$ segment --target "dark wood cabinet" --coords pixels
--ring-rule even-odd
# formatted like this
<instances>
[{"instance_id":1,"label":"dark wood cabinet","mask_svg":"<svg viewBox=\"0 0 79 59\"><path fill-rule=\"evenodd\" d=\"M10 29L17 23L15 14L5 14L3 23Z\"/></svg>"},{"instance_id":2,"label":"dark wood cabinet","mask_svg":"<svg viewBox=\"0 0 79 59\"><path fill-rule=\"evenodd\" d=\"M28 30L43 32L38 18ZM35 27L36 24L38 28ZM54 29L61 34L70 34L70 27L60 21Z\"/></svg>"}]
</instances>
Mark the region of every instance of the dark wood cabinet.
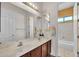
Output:
<instances>
[{"instance_id":1,"label":"dark wood cabinet","mask_svg":"<svg viewBox=\"0 0 79 59\"><path fill-rule=\"evenodd\" d=\"M29 52L25 54L20 57L31 57L31 53Z\"/></svg>"},{"instance_id":2,"label":"dark wood cabinet","mask_svg":"<svg viewBox=\"0 0 79 59\"><path fill-rule=\"evenodd\" d=\"M51 40L47 42L38 47L31 51L21 56L22 57L46 57L50 55L51 51Z\"/></svg>"},{"instance_id":3,"label":"dark wood cabinet","mask_svg":"<svg viewBox=\"0 0 79 59\"><path fill-rule=\"evenodd\" d=\"M42 45L42 57L46 57L48 54L48 48L47 43L46 43Z\"/></svg>"},{"instance_id":4,"label":"dark wood cabinet","mask_svg":"<svg viewBox=\"0 0 79 59\"><path fill-rule=\"evenodd\" d=\"M41 48L41 46L31 51L31 57L41 57L41 51L42 53Z\"/></svg>"},{"instance_id":5,"label":"dark wood cabinet","mask_svg":"<svg viewBox=\"0 0 79 59\"><path fill-rule=\"evenodd\" d=\"M51 39L48 43L48 56L50 56L51 50Z\"/></svg>"}]
</instances>

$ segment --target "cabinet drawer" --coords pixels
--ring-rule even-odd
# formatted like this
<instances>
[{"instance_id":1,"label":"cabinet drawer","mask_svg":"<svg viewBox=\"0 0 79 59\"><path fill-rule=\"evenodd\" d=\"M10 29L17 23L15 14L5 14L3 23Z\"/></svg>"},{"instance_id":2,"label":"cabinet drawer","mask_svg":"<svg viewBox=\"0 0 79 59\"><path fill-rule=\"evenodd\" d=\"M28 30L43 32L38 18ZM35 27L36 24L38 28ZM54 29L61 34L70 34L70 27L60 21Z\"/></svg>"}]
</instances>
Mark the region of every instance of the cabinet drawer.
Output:
<instances>
[{"instance_id":1,"label":"cabinet drawer","mask_svg":"<svg viewBox=\"0 0 79 59\"><path fill-rule=\"evenodd\" d=\"M48 43L48 57L50 55L51 51L51 39Z\"/></svg>"},{"instance_id":2,"label":"cabinet drawer","mask_svg":"<svg viewBox=\"0 0 79 59\"><path fill-rule=\"evenodd\" d=\"M42 53L41 48L41 46L31 51L31 57L41 57L41 51Z\"/></svg>"},{"instance_id":3,"label":"cabinet drawer","mask_svg":"<svg viewBox=\"0 0 79 59\"><path fill-rule=\"evenodd\" d=\"M22 57L46 57L50 55L51 51L51 40L47 42L38 47L31 51L21 56Z\"/></svg>"},{"instance_id":4,"label":"cabinet drawer","mask_svg":"<svg viewBox=\"0 0 79 59\"><path fill-rule=\"evenodd\" d=\"M46 57L48 54L48 50L47 47L48 49L47 45L49 44L46 43L42 45L42 57Z\"/></svg>"},{"instance_id":5,"label":"cabinet drawer","mask_svg":"<svg viewBox=\"0 0 79 59\"><path fill-rule=\"evenodd\" d=\"M29 52L25 54L20 57L31 57L31 53Z\"/></svg>"}]
</instances>

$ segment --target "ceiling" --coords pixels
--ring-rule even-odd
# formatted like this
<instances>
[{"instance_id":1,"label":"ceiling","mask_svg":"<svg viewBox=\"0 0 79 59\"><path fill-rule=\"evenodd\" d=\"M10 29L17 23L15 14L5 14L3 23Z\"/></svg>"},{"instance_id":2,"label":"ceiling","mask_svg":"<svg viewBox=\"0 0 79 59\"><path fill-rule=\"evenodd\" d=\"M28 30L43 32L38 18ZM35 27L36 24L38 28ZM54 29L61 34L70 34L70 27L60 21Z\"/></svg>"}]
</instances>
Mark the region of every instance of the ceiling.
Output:
<instances>
[{"instance_id":1,"label":"ceiling","mask_svg":"<svg viewBox=\"0 0 79 59\"><path fill-rule=\"evenodd\" d=\"M71 7L75 6L74 5L74 2L60 2L59 4L59 8L57 9L61 10Z\"/></svg>"},{"instance_id":2,"label":"ceiling","mask_svg":"<svg viewBox=\"0 0 79 59\"><path fill-rule=\"evenodd\" d=\"M50 2L52 3L48 2L38 2L40 3L36 3L40 5L40 6L44 6L43 8L46 7L44 8L49 9L49 7L53 7L53 5L57 3L58 5L58 10L61 10L74 6L74 2ZM43 5L45 4L45 6Z\"/></svg>"},{"instance_id":3,"label":"ceiling","mask_svg":"<svg viewBox=\"0 0 79 59\"><path fill-rule=\"evenodd\" d=\"M74 6L74 2L51 2L52 3L48 2L34 2L37 3L37 6L38 4L40 8L39 9L41 10L45 8L45 10L48 9L48 10L52 8L56 3L58 4L58 10L62 10L67 8L72 7Z\"/></svg>"}]
</instances>

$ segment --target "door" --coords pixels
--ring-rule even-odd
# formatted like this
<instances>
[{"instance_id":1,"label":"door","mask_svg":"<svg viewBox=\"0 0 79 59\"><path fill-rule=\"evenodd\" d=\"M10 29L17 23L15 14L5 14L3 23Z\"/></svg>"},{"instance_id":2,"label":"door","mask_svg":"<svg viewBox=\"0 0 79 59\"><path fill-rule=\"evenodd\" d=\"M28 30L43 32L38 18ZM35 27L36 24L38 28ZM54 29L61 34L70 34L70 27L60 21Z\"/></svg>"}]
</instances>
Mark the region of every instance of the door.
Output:
<instances>
[{"instance_id":1,"label":"door","mask_svg":"<svg viewBox=\"0 0 79 59\"><path fill-rule=\"evenodd\" d=\"M41 46L40 46L35 49L31 51L31 57L41 57L42 51L41 50Z\"/></svg>"},{"instance_id":2,"label":"door","mask_svg":"<svg viewBox=\"0 0 79 59\"><path fill-rule=\"evenodd\" d=\"M48 56L48 44L46 43L42 45L42 57L44 57Z\"/></svg>"},{"instance_id":3,"label":"door","mask_svg":"<svg viewBox=\"0 0 79 59\"><path fill-rule=\"evenodd\" d=\"M78 38L77 43L77 51L79 56L79 3L77 4L78 6L78 22L77 33L77 40Z\"/></svg>"},{"instance_id":4,"label":"door","mask_svg":"<svg viewBox=\"0 0 79 59\"><path fill-rule=\"evenodd\" d=\"M48 56L50 56L51 50L51 39L48 43L48 48L47 46L48 52Z\"/></svg>"},{"instance_id":5,"label":"door","mask_svg":"<svg viewBox=\"0 0 79 59\"><path fill-rule=\"evenodd\" d=\"M77 21L77 3L75 3L74 6L72 16L68 15L62 17L63 19L63 21L59 22L58 23L58 56L66 57L70 57L77 56L77 24L76 26L77 22L76 19ZM64 11L64 13L65 13L65 12Z\"/></svg>"}]
</instances>

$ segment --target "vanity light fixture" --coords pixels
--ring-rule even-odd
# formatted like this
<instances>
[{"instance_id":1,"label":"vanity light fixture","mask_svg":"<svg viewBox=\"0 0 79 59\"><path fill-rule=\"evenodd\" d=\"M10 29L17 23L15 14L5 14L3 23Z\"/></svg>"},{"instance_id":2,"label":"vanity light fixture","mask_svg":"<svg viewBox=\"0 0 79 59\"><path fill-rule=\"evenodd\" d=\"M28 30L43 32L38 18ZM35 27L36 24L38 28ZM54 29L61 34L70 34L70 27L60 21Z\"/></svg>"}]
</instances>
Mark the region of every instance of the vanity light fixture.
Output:
<instances>
[{"instance_id":1,"label":"vanity light fixture","mask_svg":"<svg viewBox=\"0 0 79 59\"><path fill-rule=\"evenodd\" d=\"M34 5L34 7L37 11L38 9L38 7Z\"/></svg>"},{"instance_id":2,"label":"vanity light fixture","mask_svg":"<svg viewBox=\"0 0 79 59\"><path fill-rule=\"evenodd\" d=\"M43 15L46 20L49 21L49 14L44 14L46 15Z\"/></svg>"},{"instance_id":3,"label":"vanity light fixture","mask_svg":"<svg viewBox=\"0 0 79 59\"><path fill-rule=\"evenodd\" d=\"M33 9L38 10L37 6L36 6L32 3L31 2L27 2Z\"/></svg>"},{"instance_id":4,"label":"vanity light fixture","mask_svg":"<svg viewBox=\"0 0 79 59\"><path fill-rule=\"evenodd\" d=\"M33 4L29 2L28 4L31 6L33 6Z\"/></svg>"}]
</instances>

